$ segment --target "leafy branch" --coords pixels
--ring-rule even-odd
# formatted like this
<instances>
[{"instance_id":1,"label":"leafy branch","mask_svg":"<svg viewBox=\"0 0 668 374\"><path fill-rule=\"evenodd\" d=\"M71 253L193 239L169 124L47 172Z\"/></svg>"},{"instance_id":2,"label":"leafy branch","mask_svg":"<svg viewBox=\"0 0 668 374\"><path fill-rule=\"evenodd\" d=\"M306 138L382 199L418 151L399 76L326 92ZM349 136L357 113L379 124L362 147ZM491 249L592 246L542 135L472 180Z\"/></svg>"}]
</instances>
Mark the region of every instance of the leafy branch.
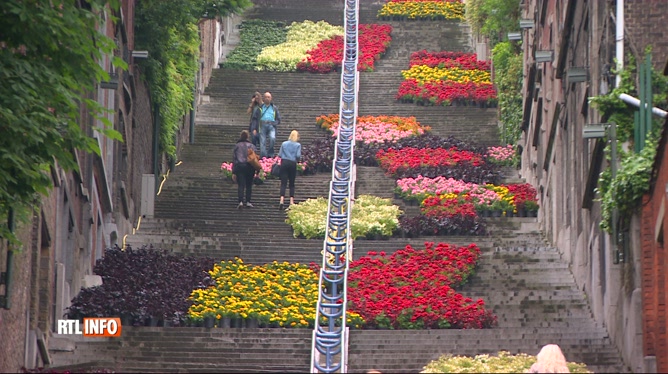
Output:
<instances>
[{"instance_id":1,"label":"leafy branch","mask_svg":"<svg viewBox=\"0 0 668 374\"><path fill-rule=\"evenodd\" d=\"M192 109L196 73L198 72L200 39L198 25L201 18L214 18L240 11L252 5L251 0L216 0L212 1L196 0L146 0L137 3L136 14L136 32L135 40L138 49L149 51L149 57L142 64L153 100L157 107L161 122L159 138L161 150L174 158L176 153L175 138L183 117Z\"/></svg>"},{"instance_id":2,"label":"leafy branch","mask_svg":"<svg viewBox=\"0 0 668 374\"><path fill-rule=\"evenodd\" d=\"M18 217L30 217L29 211L39 195L47 195L52 185L49 169L59 166L66 170L76 170L77 164L73 153L78 151L100 153L96 140L88 134L89 126L80 123L80 109L103 122L107 128L92 128L119 140L119 134L108 127L112 124L103 117L106 111L96 100L85 99L98 82L109 79L108 73L97 63L106 55L111 55L115 46L114 41L98 31L97 25L103 23L100 16L106 8L118 9L119 1L87 0L88 8L75 6L75 2L51 0L4 0L0 5L0 73L0 175L0 220L4 220L10 210L16 212ZM8 239L14 248L19 246L19 241L6 225L0 225L0 237ZM120 68L127 68L120 60L114 58L113 63Z\"/></svg>"}]
</instances>

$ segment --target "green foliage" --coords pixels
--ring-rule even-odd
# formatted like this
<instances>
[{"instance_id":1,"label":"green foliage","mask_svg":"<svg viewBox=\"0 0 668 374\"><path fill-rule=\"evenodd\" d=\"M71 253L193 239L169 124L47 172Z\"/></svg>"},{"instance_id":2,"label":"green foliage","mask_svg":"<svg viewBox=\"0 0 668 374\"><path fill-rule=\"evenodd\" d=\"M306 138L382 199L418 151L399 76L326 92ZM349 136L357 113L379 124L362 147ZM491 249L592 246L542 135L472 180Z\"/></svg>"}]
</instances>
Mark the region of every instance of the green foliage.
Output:
<instances>
[{"instance_id":1,"label":"green foliage","mask_svg":"<svg viewBox=\"0 0 668 374\"><path fill-rule=\"evenodd\" d=\"M492 46L505 39L505 36L508 32L517 30L519 26L520 13L519 0L468 0L466 3L466 17L471 26L474 33L479 33L489 38Z\"/></svg>"},{"instance_id":2,"label":"green foliage","mask_svg":"<svg viewBox=\"0 0 668 374\"><path fill-rule=\"evenodd\" d=\"M505 41L507 32L518 30L519 26L520 13L519 0L468 0L466 4L466 18L473 32L488 38L492 47L492 53L494 65L494 84L497 89L501 142L505 144L515 144L521 136L522 106L523 57L520 47L520 43Z\"/></svg>"},{"instance_id":3,"label":"green foliage","mask_svg":"<svg viewBox=\"0 0 668 374\"><path fill-rule=\"evenodd\" d=\"M214 18L228 15L234 13L239 13L245 9L252 6L252 2L249 0L209 0L205 1L198 1L195 8L195 15L200 16L203 18Z\"/></svg>"},{"instance_id":4,"label":"green foliage","mask_svg":"<svg viewBox=\"0 0 668 374\"><path fill-rule=\"evenodd\" d=\"M161 121L160 134L160 142L161 150L173 157L175 156L175 136L183 118L192 108L195 80L198 69L200 39L199 35L198 24L201 17L214 17L239 11L252 5L249 0L218 0L214 1L192 0L145 0L137 3L136 12L136 27L135 40L137 49L149 51L149 58L141 63L151 92L152 98L158 109Z\"/></svg>"},{"instance_id":5,"label":"green foliage","mask_svg":"<svg viewBox=\"0 0 668 374\"><path fill-rule=\"evenodd\" d=\"M102 22L99 15L106 4L115 9L119 5L117 1L89 0L90 10L78 7L73 1L53 0L5 0L0 3L0 110L0 200L0 220L4 220L9 210L26 212L40 194L47 195L52 185L49 169L57 164L67 170L77 169L74 150L99 153L96 140L88 135L88 127L79 123L81 107L99 120L105 109L93 100L82 100L86 93L94 90L97 82L109 79L108 73L97 63L106 54L111 54L115 46L113 40L98 32L97 25ZM5 225L0 225L0 236L17 245L18 241ZM107 135L118 135L107 130Z\"/></svg>"},{"instance_id":6,"label":"green foliage","mask_svg":"<svg viewBox=\"0 0 668 374\"><path fill-rule=\"evenodd\" d=\"M619 97L620 94L625 93L637 97L635 85L635 59L630 54L629 59L630 59L629 68L619 71L614 71L615 74L619 73L621 77L619 86L614 88L607 94L589 98L590 105L595 108L604 116L608 116L608 122L612 122L616 124L616 129L617 139L622 142L632 139L634 123L633 115L636 109L625 104Z\"/></svg>"},{"instance_id":7,"label":"green foliage","mask_svg":"<svg viewBox=\"0 0 668 374\"><path fill-rule=\"evenodd\" d=\"M222 67L243 70L254 70L257 64L257 58L264 47L277 45L283 43L287 40L287 34L288 30L283 23L271 21L255 20L247 20L242 23L242 28L240 32L240 44L227 56L226 60L222 63Z\"/></svg>"},{"instance_id":8,"label":"green foliage","mask_svg":"<svg viewBox=\"0 0 668 374\"><path fill-rule=\"evenodd\" d=\"M523 56L514 43L506 41L497 44L493 50L493 62L495 71L494 82L498 92L499 112L499 120L502 124L501 133L501 142L507 144L516 144L521 135L522 107Z\"/></svg>"},{"instance_id":9,"label":"green foliage","mask_svg":"<svg viewBox=\"0 0 668 374\"><path fill-rule=\"evenodd\" d=\"M480 34L485 21L485 18L481 10L481 5L485 0L469 0L465 2L465 15L467 23L470 25L471 29L474 34Z\"/></svg>"},{"instance_id":10,"label":"green foliage","mask_svg":"<svg viewBox=\"0 0 668 374\"><path fill-rule=\"evenodd\" d=\"M618 143L619 165L616 178L612 178L610 169L606 169L600 174L597 191L600 197L602 213L601 229L610 233L612 229L612 212L616 208L623 224L627 224L641 200L642 196L649 191L651 175L657 146L658 134L657 130L663 125L653 117L655 133L648 135L645 146L638 155L632 151L625 152L620 145L625 142L633 143L634 121L634 114L638 109L629 106L619 99L619 95L624 93L637 97L638 93L635 83L637 79L637 70L634 56L629 56L627 68L619 72L621 78L619 86L612 89L610 93L590 98L590 103L604 116L608 116L608 122L615 123ZM668 104L666 100L666 92L668 92L668 78L658 73L652 69L652 80L653 105L665 108ZM605 150L608 155L610 149L608 145Z\"/></svg>"},{"instance_id":11,"label":"green foliage","mask_svg":"<svg viewBox=\"0 0 668 374\"><path fill-rule=\"evenodd\" d=\"M621 160L616 177L612 179L610 168L606 170L600 175L598 192L600 196L602 211L601 229L607 232L611 232L612 218L612 212L614 208L618 208L618 217L628 222L641 200L642 196L649 190L651 174L653 166L657 143L657 136L653 135L647 141L641 152L637 154L633 151L621 152Z\"/></svg>"}]
</instances>

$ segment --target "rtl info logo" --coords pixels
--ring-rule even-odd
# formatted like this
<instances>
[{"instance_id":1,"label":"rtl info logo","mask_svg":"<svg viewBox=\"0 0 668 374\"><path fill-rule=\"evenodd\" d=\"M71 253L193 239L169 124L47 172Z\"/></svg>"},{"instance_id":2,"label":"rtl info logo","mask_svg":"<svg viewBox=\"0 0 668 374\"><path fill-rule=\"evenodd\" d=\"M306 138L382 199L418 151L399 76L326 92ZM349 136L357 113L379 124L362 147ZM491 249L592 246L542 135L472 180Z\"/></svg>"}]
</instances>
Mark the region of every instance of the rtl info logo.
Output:
<instances>
[{"instance_id":1,"label":"rtl info logo","mask_svg":"<svg viewBox=\"0 0 668 374\"><path fill-rule=\"evenodd\" d=\"M57 333L64 335L82 335L85 337L120 337L122 328L120 318L110 318L104 317L102 318L84 318L82 323L78 320L74 320L66 319L57 321Z\"/></svg>"}]
</instances>

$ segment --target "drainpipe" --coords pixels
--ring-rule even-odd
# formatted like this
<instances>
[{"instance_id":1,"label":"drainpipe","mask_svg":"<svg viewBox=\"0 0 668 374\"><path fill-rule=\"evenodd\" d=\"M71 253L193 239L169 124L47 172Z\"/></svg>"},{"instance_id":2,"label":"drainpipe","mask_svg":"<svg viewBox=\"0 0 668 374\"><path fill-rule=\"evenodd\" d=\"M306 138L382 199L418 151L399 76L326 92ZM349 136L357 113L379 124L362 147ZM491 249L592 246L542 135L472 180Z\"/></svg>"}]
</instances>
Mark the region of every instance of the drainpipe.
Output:
<instances>
[{"instance_id":1,"label":"drainpipe","mask_svg":"<svg viewBox=\"0 0 668 374\"><path fill-rule=\"evenodd\" d=\"M619 99L630 105L634 106L641 109L640 100L627 94L620 94ZM665 110L655 107L652 108L652 113L657 116L662 118L666 118L668 113Z\"/></svg>"},{"instance_id":2,"label":"drainpipe","mask_svg":"<svg viewBox=\"0 0 668 374\"><path fill-rule=\"evenodd\" d=\"M624 0L616 0L616 34L615 38L616 46L616 53L617 65L618 73L616 77L616 88L620 85L621 80L621 76L619 72L623 69L624 65Z\"/></svg>"},{"instance_id":3,"label":"drainpipe","mask_svg":"<svg viewBox=\"0 0 668 374\"><path fill-rule=\"evenodd\" d=\"M195 140L194 132L197 103L198 89L199 76L200 72L198 71L195 75L195 83L193 93L193 103L192 108L190 112L190 119L189 140L189 144L194 144Z\"/></svg>"},{"instance_id":4,"label":"drainpipe","mask_svg":"<svg viewBox=\"0 0 668 374\"><path fill-rule=\"evenodd\" d=\"M153 118L154 122L153 145L153 170L155 182L155 189L154 193L156 193L159 185L160 167L159 169L160 162L158 158L159 154L160 132L161 121L158 104L154 104L154 114Z\"/></svg>"},{"instance_id":5,"label":"drainpipe","mask_svg":"<svg viewBox=\"0 0 668 374\"><path fill-rule=\"evenodd\" d=\"M4 283L5 287L5 294L0 296L0 307L7 309L11 309L10 299L11 294L10 292L12 283L13 263L13 249L10 247L8 247L7 252L6 269L6 273L0 273L0 284ZM8 214L8 225L9 231L13 233L15 229L14 214L14 210L10 207Z\"/></svg>"}]
</instances>

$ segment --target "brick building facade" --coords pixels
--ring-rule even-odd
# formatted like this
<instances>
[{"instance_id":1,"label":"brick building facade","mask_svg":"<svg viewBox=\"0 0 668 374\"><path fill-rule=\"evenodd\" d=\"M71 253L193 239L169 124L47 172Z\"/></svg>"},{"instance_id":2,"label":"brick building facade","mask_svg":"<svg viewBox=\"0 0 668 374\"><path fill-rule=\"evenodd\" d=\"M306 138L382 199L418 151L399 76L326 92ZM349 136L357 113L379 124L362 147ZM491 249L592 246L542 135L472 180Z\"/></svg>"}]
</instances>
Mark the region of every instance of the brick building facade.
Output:
<instances>
[{"instance_id":1,"label":"brick building facade","mask_svg":"<svg viewBox=\"0 0 668 374\"><path fill-rule=\"evenodd\" d=\"M586 125L605 122L606 118L590 105L589 98L607 93L615 86L616 24L616 1L533 0L521 2L522 18L531 21L533 27L523 29L524 71L522 135L521 175L537 189L541 206L539 222L548 239L559 248L562 254L569 262L577 283L587 293L594 318L607 328L611 339L617 346L626 364L634 371L643 372L655 370L652 356L643 346L644 333L642 317L643 301L645 295L640 237L648 229L638 214L632 217L630 226L623 229L629 244L622 250L612 242L610 235L600 229L601 207L596 194L599 173L608 167L604 150L606 145L603 139L585 138L582 133ZM652 45L654 65L661 67L668 57L667 39L668 27L663 2L658 0L624 0L624 55L632 54L641 62L647 45ZM585 71L585 81L569 81L569 71Z\"/></svg>"},{"instance_id":2,"label":"brick building facade","mask_svg":"<svg viewBox=\"0 0 668 374\"><path fill-rule=\"evenodd\" d=\"M128 65L128 71L115 70L111 65L111 56L105 56L100 63L112 76L111 85L100 85L86 97L97 101L110 111L106 116L123 138L123 144L92 132L92 125L101 125L82 110L79 124L97 139L101 154L97 155L77 152L78 171L66 172L58 167L50 172L54 188L37 203L33 217L29 217L16 227L16 232L23 244L23 250L13 252L13 265L8 269L8 248L4 241L0 242L0 271L11 275L11 287L0 286L0 294L9 293L9 308L0 310L0 372L18 372L21 367L33 368L48 365L48 349L63 349L54 344L55 321L62 317L72 298L76 296L81 288L98 284L102 281L92 273L96 260L102 257L104 249L116 245L121 246L126 235L131 234L142 214L142 193L143 175L159 176L166 173L170 165L165 156L154 153L155 125L151 95L141 75L141 70L132 54L134 47L134 11L136 0L122 0L120 11L106 16L100 30L116 41L115 56L123 59ZM201 49L201 63L197 78L198 88L194 105L199 103L200 97L220 59L224 20L205 20L200 23ZM190 130L194 115L184 117L176 148L190 139Z\"/></svg>"},{"instance_id":3,"label":"brick building facade","mask_svg":"<svg viewBox=\"0 0 668 374\"><path fill-rule=\"evenodd\" d=\"M643 197L641 217L641 249L643 304L642 317L643 323L643 349L645 356L656 357L656 372L668 372L668 311L666 307L668 276L668 258L665 253L664 233L668 232L668 216L666 212L668 193L668 119L664 125L658 147L653 169L650 192ZM668 76L668 61L664 73Z\"/></svg>"}]
</instances>

